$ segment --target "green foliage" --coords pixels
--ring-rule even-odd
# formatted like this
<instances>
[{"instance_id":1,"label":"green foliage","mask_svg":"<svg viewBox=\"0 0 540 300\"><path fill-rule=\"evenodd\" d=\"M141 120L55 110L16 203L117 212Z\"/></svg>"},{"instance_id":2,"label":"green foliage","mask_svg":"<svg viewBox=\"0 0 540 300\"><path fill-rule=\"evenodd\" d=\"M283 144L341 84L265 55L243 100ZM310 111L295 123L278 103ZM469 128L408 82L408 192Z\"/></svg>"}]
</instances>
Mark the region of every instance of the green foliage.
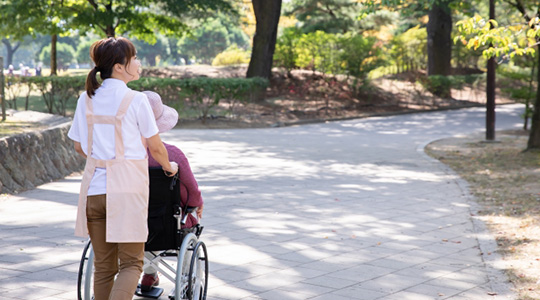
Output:
<instances>
[{"instance_id":1,"label":"green foliage","mask_svg":"<svg viewBox=\"0 0 540 300\"><path fill-rule=\"evenodd\" d=\"M140 91L150 90L160 94L163 102L168 105L177 109L181 114L184 109L190 108L197 111L200 117L204 120L208 117L212 109L221 104L228 104L231 114L236 103L241 102L246 103L254 100L260 90L264 90L269 84L267 80L262 78L211 78L201 77L185 79L157 78L149 77L128 83L129 88ZM79 96L85 89L86 76L73 76L69 77L57 76L50 77L9 77L5 79L13 85L17 85L17 89L28 91L33 88L41 93L46 112L66 115L67 110L71 103L75 103ZM31 94L27 91L26 98Z\"/></svg>"},{"instance_id":2,"label":"green foliage","mask_svg":"<svg viewBox=\"0 0 540 300\"><path fill-rule=\"evenodd\" d=\"M337 74L339 63L337 62L339 55L337 41L338 43L338 36L334 34L329 34L322 31L317 31L301 35L297 45L298 53L297 65L301 68L317 70L323 73L330 73Z\"/></svg>"},{"instance_id":3,"label":"green foliage","mask_svg":"<svg viewBox=\"0 0 540 300\"><path fill-rule=\"evenodd\" d=\"M289 27L284 29L282 34L278 38L275 49L273 60L274 66L279 67L285 68L289 74L292 69L297 68L298 53L297 48L297 44L302 34L299 28L293 27Z\"/></svg>"},{"instance_id":4,"label":"green foliage","mask_svg":"<svg viewBox=\"0 0 540 300\"><path fill-rule=\"evenodd\" d=\"M209 115L212 109L217 106L222 101L228 101L230 107L234 107L236 101L248 102L253 100L258 91L265 89L268 85L268 80L261 78L214 78L196 77L198 78L181 79L159 78L144 78L134 82L130 82L129 86L134 89L139 91L150 90L160 94L164 103L178 109L187 107L198 110L204 122Z\"/></svg>"},{"instance_id":5,"label":"green foliage","mask_svg":"<svg viewBox=\"0 0 540 300\"><path fill-rule=\"evenodd\" d=\"M496 57L507 55L511 58L517 55L531 55L535 53L534 46L537 45L537 40L540 35L540 28L535 26L536 18L527 24L514 24L506 26L500 26L496 20L487 20L477 15L473 17L460 21L456 23L459 34L454 39L454 43L460 42L464 44L467 48L476 50L478 49L482 50L482 54L485 58Z\"/></svg>"},{"instance_id":6,"label":"green foliage","mask_svg":"<svg viewBox=\"0 0 540 300\"><path fill-rule=\"evenodd\" d=\"M214 19L200 25L192 32L191 36L187 36L180 39L178 46L181 53L187 55L192 58L196 58L197 60L207 64L210 64L212 60L218 53L222 52L230 46L231 44L229 33L226 28L222 23L220 19Z\"/></svg>"},{"instance_id":7,"label":"green foliage","mask_svg":"<svg viewBox=\"0 0 540 300\"><path fill-rule=\"evenodd\" d=\"M79 44L76 50L75 58L76 58L78 64L86 63L90 63L92 62L90 56L90 48L93 43L93 41L86 41Z\"/></svg>"},{"instance_id":8,"label":"green foliage","mask_svg":"<svg viewBox=\"0 0 540 300\"><path fill-rule=\"evenodd\" d=\"M366 79L369 72L375 69L383 63L380 58L381 52L380 48L374 47L375 42L375 38L365 38L360 35L355 35L347 34L339 38L338 44L340 51L340 60L341 64L340 66L345 72L345 74L362 79Z\"/></svg>"},{"instance_id":9,"label":"green foliage","mask_svg":"<svg viewBox=\"0 0 540 300\"><path fill-rule=\"evenodd\" d=\"M227 66L232 65L245 64L249 63L250 57L250 53L240 48L235 44L233 45L217 55L212 62L212 66Z\"/></svg>"},{"instance_id":10,"label":"green foliage","mask_svg":"<svg viewBox=\"0 0 540 300\"><path fill-rule=\"evenodd\" d=\"M25 36L30 35L35 37L37 33L50 34L62 34L68 32L70 28L71 22L74 16L73 12L68 9L63 0L52 0L48 1L32 0L27 0L23 1L0 1L0 14L1 18L0 27L0 36L8 38L13 38L17 40L22 40ZM75 0L68 3L80 2L82 0Z\"/></svg>"},{"instance_id":11,"label":"green foliage","mask_svg":"<svg viewBox=\"0 0 540 300\"><path fill-rule=\"evenodd\" d=\"M142 62L144 66L157 66L159 61L165 60L169 55L167 51L167 40L162 38L156 37L156 43L152 44L146 42L141 40L135 39L132 40L137 50L137 55Z\"/></svg>"},{"instance_id":12,"label":"green foliage","mask_svg":"<svg viewBox=\"0 0 540 300\"><path fill-rule=\"evenodd\" d=\"M395 36L392 40L389 54L392 60L392 63L399 67L397 69L405 69L404 65L413 65L420 68L425 68L427 64L427 59L426 55L427 51L427 33L426 28L422 28L419 26L414 27L399 35Z\"/></svg>"},{"instance_id":13,"label":"green foliage","mask_svg":"<svg viewBox=\"0 0 540 300\"><path fill-rule=\"evenodd\" d=\"M469 75L459 75L451 76L435 75L424 77L419 81L423 86L426 89L436 95L443 98L450 98L450 89L462 89L466 85L474 85L478 82L485 79L485 74L471 74Z\"/></svg>"},{"instance_id":14,"label":"green foliage","mask_svg":"<svg viewBox=\"0 0 540 300\"><path fill-rule=\"evenodd\" d=\"M320 31L331 33L343 33L353 31L355 27L358 27L358 22L357 20L359 5L358 1L352 0L328 0L324 1L314 0L293 0L286 5L286 15L294 15L298 20L300 24L300 29L305 33L310 33Z\"/></svg>"},{"instance_id":15,"label":"green foliage","mask_svg":"<svg viewBox=\"0 0 540 300\"><path fill-rule=\"evenodd\" d=\"M361 35L355 35L351 33L345 34L332 34L321 31L313 32L305 34L298 30L298 29L285 29L283 35L279 37L274 55L274 60L277 66L284 67L289 71L296 67L315 71L319 71L325 74L344 74L356 77L362 81L366 79L369 72L381 64L380 53L380 49L375 46L375 38L366 38Z\"/></svg>"},{"instance_id":16,"label":"green foliage","mask_svg":"<svg viewBox=\"0 0 540 300\"><path fill-rule=\"evenodd\" d=\"M20 97L25 97L25 108L28 109L28 103L30 94L32 91L32 83L28 81L29 77L11 76L5 76L5 92L6 102L10 108L18 110L17 99Z\"/></svg>"},{"instance_id":17,"label":"green foliage","mask_svg":"<svg viewBox=\"0 0 540 300\"><path fill-rule=\"evenodd\" d=\"M75 55L75 51L72 46L64 43L57 43L57 63L59 69L66 69L74 61ZM50 65L51 57L51 45L47 45L49 46L44 47L39 55L39 59L45 63Z\"/></svg>"},{"instance_id":18,"label":"green foliage","mask_svg":"<svg viewBox=\"0 0 540 300\"><path fill-rule=\"evenodd\" d=\"M74 76L68 77L52 76L50 77L27 77L27 82L34 85L41 93L45 104L47 108L48 113L56 113L65 116L68 102L77 100L80 94L85 88L86 76Z\"/></svg>"}]
</instances>

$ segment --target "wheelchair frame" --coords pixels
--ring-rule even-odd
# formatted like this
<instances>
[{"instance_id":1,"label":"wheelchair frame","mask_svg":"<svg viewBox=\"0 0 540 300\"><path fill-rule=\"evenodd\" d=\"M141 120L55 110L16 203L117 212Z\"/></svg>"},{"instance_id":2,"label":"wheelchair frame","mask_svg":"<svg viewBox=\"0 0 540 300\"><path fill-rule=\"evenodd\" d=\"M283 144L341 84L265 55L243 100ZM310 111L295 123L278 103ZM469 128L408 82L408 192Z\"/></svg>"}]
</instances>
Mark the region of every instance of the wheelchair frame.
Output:
<instances>
[{"instance_id":1,"label":"wheelchair frame","mask_svg":"<svg viewBox=\"0 0 540 300\"><path fill-rule=\"evenodd\" d=\"M206 299L208 284L208 267L207 250L205 244L198 239L203 227L198 226L188 229L181 229L185 232L181 247L177 250L153 251L149 251L145 252L144 267L151 265L157 270L166 278L176 285L174 289L169 295L169 298L181 300L185 299L202 300ZM90 239L86 244L84 249L79 268L77 285L78 289L78 300L93 300L93 267L94 255ZM171 261L168 257L177 257L176 262Z\"/></svg>"},{"instance_id":2,"label":"wheelchair frame","mask_svg":"<svg viewBox=\"0 0 540 300\"><path fill-rule=\"evenodd\" d=\"M169 295L169 299L182 300L186 299L193 300L206 300L208 284L208 258L205 243L199 240L203 227L198 224L193 227L178 229L186 223L187 216L195 211L196 207L180 207L180 179L176 176L172 177L166 177L161 168L149 168L150 178L155 178L156 182L150 181L150 203L155 203L151 200L156 199L158 207L162 207L160 200L171 198L167 205L172 205L172 216L168 216L168 221L174 229L174 236L163 235L165 241L175 241L174 246L168 243L157 246L150 241L145 245L145 249L165 249L154 251L145 251L144 267L152 266L175 285L174 289ZM94 255L90 239L85 245L79 267L77 286L78 290L78 300L93 300L93 287ZM160 191L166 191L166 193L160 195ZM177 258L175 262L170 258ZM150 233L159 231L150 231Z\"/></svg>"}]
</instances>

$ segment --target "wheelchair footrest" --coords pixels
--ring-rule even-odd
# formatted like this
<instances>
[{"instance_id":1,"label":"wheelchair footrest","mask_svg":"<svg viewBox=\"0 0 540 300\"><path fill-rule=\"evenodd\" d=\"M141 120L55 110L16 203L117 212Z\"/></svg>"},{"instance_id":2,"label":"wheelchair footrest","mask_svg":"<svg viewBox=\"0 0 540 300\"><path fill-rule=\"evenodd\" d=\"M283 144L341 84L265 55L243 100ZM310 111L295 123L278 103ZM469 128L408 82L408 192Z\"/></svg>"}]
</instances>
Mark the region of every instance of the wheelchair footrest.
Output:
<instances>
[{"instance_id":1,"label":"wheelchair footrest","mask_svg":"<svg viewBox=\"0 0 540 300\"><path fill-rule=\"evenodd\" d=\"M135 293L136 295L141 297L152 298L157 299L163 294L164 290L163 288L155 287L154 287L149 291L142 291L140 287L140 285L138 285Z\"/></svg>"}]
</instances>

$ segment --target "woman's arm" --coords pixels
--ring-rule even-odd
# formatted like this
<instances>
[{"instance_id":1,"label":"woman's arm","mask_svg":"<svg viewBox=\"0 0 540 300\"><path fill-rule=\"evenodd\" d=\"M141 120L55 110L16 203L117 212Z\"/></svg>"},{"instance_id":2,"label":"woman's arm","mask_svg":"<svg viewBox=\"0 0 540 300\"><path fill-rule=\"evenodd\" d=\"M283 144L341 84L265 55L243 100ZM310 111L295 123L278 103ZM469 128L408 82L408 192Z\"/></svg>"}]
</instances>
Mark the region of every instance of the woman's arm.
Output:
<instances>
[{"instance_id":1,"label":"woman's arm","mask_svg":"<svg viewBox=\"0 0 540 300\"><path fill-rule=\"evenodd\" d=\"M173 176L177 173L178 169L178 165L174 162L170 162L169 159L168 153L160 138L159 134L157 134L147 139L147 143L150 153L155 160L162 166L163 170L169 173L168 176Z\"/></svg>"},{"instance_id":2,"label":"woman's arm","mask_svg":"<svg viewBox=\"0 0 540 300\"><path fill-rule=\"evenodd\" d=\"M84 158L86 159L87 158L86 155L82 149L81 144L81 143L74 141L74 148L76 152Z\"/></svg>"}]
</instances>

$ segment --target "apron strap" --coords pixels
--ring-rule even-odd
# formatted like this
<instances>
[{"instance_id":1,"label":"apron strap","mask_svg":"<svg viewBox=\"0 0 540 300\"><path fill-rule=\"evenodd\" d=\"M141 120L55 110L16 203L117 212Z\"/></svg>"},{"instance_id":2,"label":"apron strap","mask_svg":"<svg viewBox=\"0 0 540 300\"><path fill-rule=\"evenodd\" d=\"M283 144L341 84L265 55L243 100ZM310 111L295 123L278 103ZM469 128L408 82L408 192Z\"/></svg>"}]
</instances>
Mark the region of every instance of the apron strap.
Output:
<instances>
[{"instance_id":1,"label":"apron strap","mask_svg":"<svg viewBox=\"0 0 540 300\"><path fill-rule=\"evenodd\" d=\"M136 93L136 92L132 90L128 90L121 103L115 117L115 149L116 159L124 159L124 145L122 137L122 121Z\"/></svg>"},{"instance_id":2,"label":"apron strap","mask_svg":"<svg viewBox=\"0 0 540 300\"><path fill-rule=\"evenodd\" d=\"M90 158L92 152L93 136L94 124L110 124L115 126L115 151L116 159L124 159L124 145L122 137L122 121L136 93L134 90L128 90L121 103L115 116L95 115L93 113L93 106L91 98L86 95L86 116L88 127L88 139L87 154ZM102 163L98 163L97 167L101 167Z\"/></svg>"}]
</instances>

